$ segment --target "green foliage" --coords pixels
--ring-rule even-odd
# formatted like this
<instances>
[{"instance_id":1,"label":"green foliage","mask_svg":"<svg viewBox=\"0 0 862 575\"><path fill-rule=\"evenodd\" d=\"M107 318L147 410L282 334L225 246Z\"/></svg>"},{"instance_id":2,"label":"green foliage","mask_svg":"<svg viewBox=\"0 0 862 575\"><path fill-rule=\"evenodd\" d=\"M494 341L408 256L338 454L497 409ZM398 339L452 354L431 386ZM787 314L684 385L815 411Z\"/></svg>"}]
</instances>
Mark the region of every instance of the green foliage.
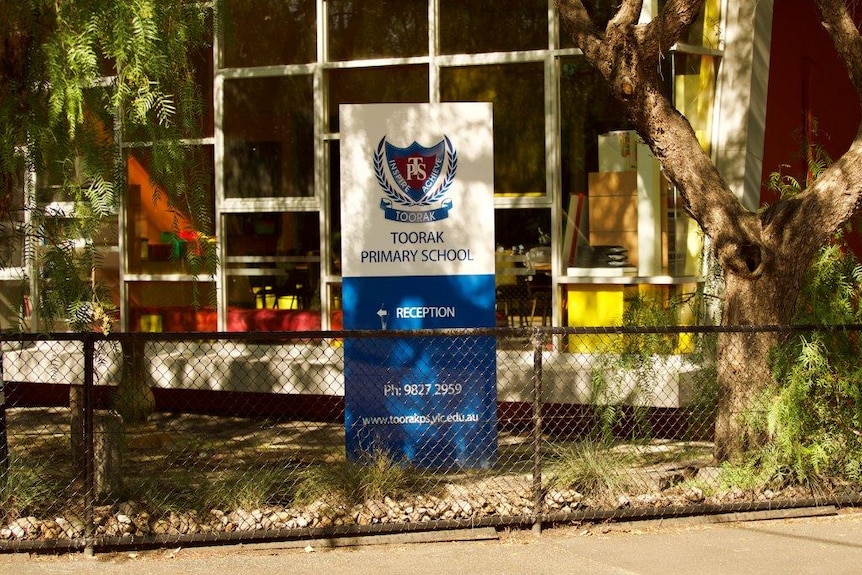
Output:
<instances>
[{"instance_id":1,"label":"green foliage","mask_svg":"<svg viewBox=\"0 0 862 575\"><path fill-rule=\"evenodd\" d=\"M697 295L688 295L663 301L656 297L639 293L626 299L622 322L625 327L646 328L643 332L625 333L620 336L619 353L605 353L597 359L592 369L589 404L593 417L588 437L593 440L609 441L622 432L637 439L648 439L653 435L649 419L649 394L656 380L665 376L666 364L663 360L677 352L679 334L658 332L650 329L677 325L680 315L686 307L698 305Z\"/></svg>"},{"instance_id":2,"label":"green foliage","mask_svg":"<svg viewBox=\"0 0 862 575\"><path fill-rule=\"evenodd\" d=\"M149 509L156 510L161 513L176 512L184 512L189 510L202 511L208 511L212 506L214 490L217 489L218 482L212 482L198 470L191 469L184 467L175 467L153 476L139 476L126 478L124 498L131 500L140 501Z\"/></svg>"},{"instance_id":3,"label":"green foliage","mask_svg":"<svg viewBox=\"0 0 862 575\"><path fill-rule=\"evenodd\" d=\"M350 505L361 503L370 499L382 499L384 495L393 496L410 490L416 483L417 477L414 471L382 450L377 450L359 462L342 461L312 466L303 471L296 495L297 501L304 502L330 498Z\"/></svg>"},{"instance_id":4,"label":"green foliage","mask_svg":"<svg viewBox=\"0 0 862 575\"><path fill-rule=\"evenodd\" d=\"M622 322L625 327L663 327L677 325L680 309L685 303L680 298L672 298L665 304L656 298L639 293L626 299ZM677 337L673 334L649 333L624 334L623 355L632 361L639 363L645 358L654 354L673 354Z\"/></svg>"},{"instance_id":5,"label":"green foliage","mask_svg":"<svg viewBox=\"0 0 862 575\"><path fill-rule=\"evenodd\" d=\"M241 509L256 509L264 506L290 502L293 498L293 491L298 478L295 471L278 467L264 466L249 470L239 471L234 471L220 478L212 487L210 494L211 501L209 507Z\"/></svg>"},{"instance_id":6,"label":"green foliage","mask_svg":"<svg viewBox=\"0 0 862 575\"><path fill-rule=\"evenodd\" d=\"M62 489L52 481L47 479L48 475L46 465L40 464L12 455L9 462L8 473L0 474L0 521L8 521L30 512L41 505L45 505L54 500L56 496Z\"/></svg>"},{"instance_id":7,"label":"green foliage","mask_svg":"<svg viewBox=\"0 0 862 575\"><path fill-rule=\"evenodd\" d=\"M212 24L212 9L205 3L182 0L77 0L73 2L20 1L4 8L4 21L0 28L0 40L5 49L0 73L0 241L26 243L28 256L39 268L38 312L46 329L57 319L68 319L73 329L110 329L115 306L100 285L97 271L101 264L97 238L106 221L115 220L126 185L126 169L120 146L139 141L153 150L153 182L165 191L168 207L188 219L199 234L212 235L213 226L206 208L209 178L202 178L193 147L180 145L181 138L199 137L202 102L195 85L194 51L206 48ZM214 271L212 254L207 253L190 262L192 271ZM43 208L44 203L58 200L75 205L69 214ZM13 198L26 185L30 199L22 206L14 206ZM24 176L28 171L36 174L38 184ZM214 245L202 244L214 254Z\"/></svg>"},{"instance_id":8,"label":"green foliage","mask_svg":"<svg viewBox=\"0 0 862 575\"><path fill-rule=\"evenodd\" d=\"M749 423L767 434L771 440L765 447L750 454L745 466L756 465L772 484L817 486L837 481L859 482L862 477L862 372L858 359L862 350L857 331L845 329L841 326L860 323L862 311L859 304L862 291L862 267L844 243L840 232L831 244L824 246L806 273L796 309L794 322L798 324L824 326L809 333L794 333L774 349L770 359L774 382L759 400ZM799 182L787 177L774 175L769 184L786 197L799 192ZM821 152L812 155L811 173L816 177L829 163Z\"/></svg>"},{"instance_id":9,"label":"green foliage","mask_svg":"<svg viewBox=\"0 0 862 575\"><path fill-rule=\"evenodd\" d=\"M633 491L637 486L628 470L632 462L631 458L614 450L607 442L583 441L570 446L558 448L549 467L550 486L575 490L583 495L600 499L611 499L615 496Z\"/></svg>"}]
</instances>

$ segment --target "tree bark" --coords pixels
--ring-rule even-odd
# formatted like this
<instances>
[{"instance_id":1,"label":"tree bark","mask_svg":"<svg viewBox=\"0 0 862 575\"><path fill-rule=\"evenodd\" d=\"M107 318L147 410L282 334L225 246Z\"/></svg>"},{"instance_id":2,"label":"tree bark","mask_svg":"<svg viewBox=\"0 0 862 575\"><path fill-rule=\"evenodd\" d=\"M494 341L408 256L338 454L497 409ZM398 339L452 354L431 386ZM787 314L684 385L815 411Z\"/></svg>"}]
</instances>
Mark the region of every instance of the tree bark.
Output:
<instances>
[{"instance_id":1,"label":"tree bark","mask_svg":"<svg viewBox=\"0 0 862 575\"><path fill-rule=\"evenodd\" d=\"M146 370L144 342L122 339L121 344L123 360L120 380L113 399L113 407L122 418L125 425L138 425L144 422L155 411L155 398L150 385L150 378Z\"/></svg>"}]
</instances>

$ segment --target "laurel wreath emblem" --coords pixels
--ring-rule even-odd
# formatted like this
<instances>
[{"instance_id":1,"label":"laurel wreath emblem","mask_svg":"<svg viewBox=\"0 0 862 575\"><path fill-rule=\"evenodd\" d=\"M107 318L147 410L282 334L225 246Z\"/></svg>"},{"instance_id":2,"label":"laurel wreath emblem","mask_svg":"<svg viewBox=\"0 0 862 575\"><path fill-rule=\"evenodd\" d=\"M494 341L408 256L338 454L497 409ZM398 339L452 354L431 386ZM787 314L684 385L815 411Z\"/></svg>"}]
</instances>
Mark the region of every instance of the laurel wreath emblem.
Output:
<instances>
[{"instance_id":1,"label":"laurel wreath emblem","mask_svg":"<svg viewBox=\"0 0 862 575\"><path fill-rule=\"evenodd\" d=\"M385 168L386 164L384 146L386 138L382 138L373 155L373 165L377 181L386 196L394 203L409 207L427 207L438 203L443 199L454 180L457 169L458 158L457 153L448 137L444 136L446 153L447 171L441 184L418 200L412 198L400 189L391 184L385 175Z\"/></svg>"}]
</instances>

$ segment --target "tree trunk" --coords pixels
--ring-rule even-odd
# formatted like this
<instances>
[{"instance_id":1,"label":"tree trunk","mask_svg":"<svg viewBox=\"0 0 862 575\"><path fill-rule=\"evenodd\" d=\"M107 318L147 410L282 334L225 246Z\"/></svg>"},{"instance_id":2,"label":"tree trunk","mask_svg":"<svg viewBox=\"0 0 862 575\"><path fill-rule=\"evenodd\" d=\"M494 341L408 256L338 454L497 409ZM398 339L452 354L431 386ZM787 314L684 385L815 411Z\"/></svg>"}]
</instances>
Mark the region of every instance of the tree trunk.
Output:
<instances>
[{"instance_id":1,"label":"tree trunk","mask_svg":"<svg viewBox=\"0 0 862 575\"><path fill-rule=\"evenodd\" d=\"M722 325L740 327L752 331L736 331L719 334L717 353L718 385L718 401L715 424L714 455L716 461L738 462L747 451L762 446L767 439L762 417L765 394L773 382L769 361L770 350L784 339L779 332L758 330L761 326L787 325L792 321L793 307L800 289L800 279L791 267L780 266L754 280L740 278L732 274L726 274L726 297Z\"/></svg>"},{"instance_id":2,"label":"tree trunk","mask_svg":"<svg viewBox=\"0 0 862 575\"><path fill-rule=\"evenodd\" d=\"M721 333L718 342L718 402L715 421L714 444L714 457L716 461L738 462L745 453L764 444L766 439L763 427L757 423L760 419L763 395L770 386L771 376L767 361L769 351L775 343L775 333L752 332L740 333Z\"/></svg>"},{"instance_id":3,"label":"tree trunk","mask_svg":"<svg viewBox=\"0 0 862 575\"><path fill-rule=\"evenodd\" d=\"M73 473L77 475L83 480L86 464L84 440L84 396L83 385L70 385L69 405L70 421L70 454Z\"/></svg>"},{"instance_id":4,"label":"tree trunk","mask_svg":"<svg viewBox=\"0 0 862 575\"><path fill-rule=\"evenodd\" d=\"M125 425L136 425L144 422L155 411L155 399L151 388L149 375L146 369L144 342L140 341L122 339L121 344L123 360L120 379L113 400L113 407L122 417Z\"/></svg>"}]
</instances>

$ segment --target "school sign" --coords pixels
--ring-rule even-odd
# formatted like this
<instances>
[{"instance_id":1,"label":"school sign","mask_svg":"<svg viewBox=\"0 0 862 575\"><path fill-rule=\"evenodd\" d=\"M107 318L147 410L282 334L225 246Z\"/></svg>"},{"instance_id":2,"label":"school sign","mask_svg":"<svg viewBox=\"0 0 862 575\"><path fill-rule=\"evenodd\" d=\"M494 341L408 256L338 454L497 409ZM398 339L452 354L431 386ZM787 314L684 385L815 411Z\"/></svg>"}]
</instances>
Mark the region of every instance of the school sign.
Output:
<instances>
[{"instance_id":1,"label":"school sign","mask_svg":"<svg viewBox=\"0 0 862 575\"><path fill-rule=\"evenodd\" d=\"M379 450L422 467L488 467L496 458L496 371L495 342L492 336L426 337L397 337L399 331L421 329L495 327L492 105L481 103L450 103L446 104L398 104L344 105L340 106L341 150L342 299L345 329L396 332L395 337L349 338L345 341L345 424L347 457L355 460Z\"/></svg>"}]
</instances>

